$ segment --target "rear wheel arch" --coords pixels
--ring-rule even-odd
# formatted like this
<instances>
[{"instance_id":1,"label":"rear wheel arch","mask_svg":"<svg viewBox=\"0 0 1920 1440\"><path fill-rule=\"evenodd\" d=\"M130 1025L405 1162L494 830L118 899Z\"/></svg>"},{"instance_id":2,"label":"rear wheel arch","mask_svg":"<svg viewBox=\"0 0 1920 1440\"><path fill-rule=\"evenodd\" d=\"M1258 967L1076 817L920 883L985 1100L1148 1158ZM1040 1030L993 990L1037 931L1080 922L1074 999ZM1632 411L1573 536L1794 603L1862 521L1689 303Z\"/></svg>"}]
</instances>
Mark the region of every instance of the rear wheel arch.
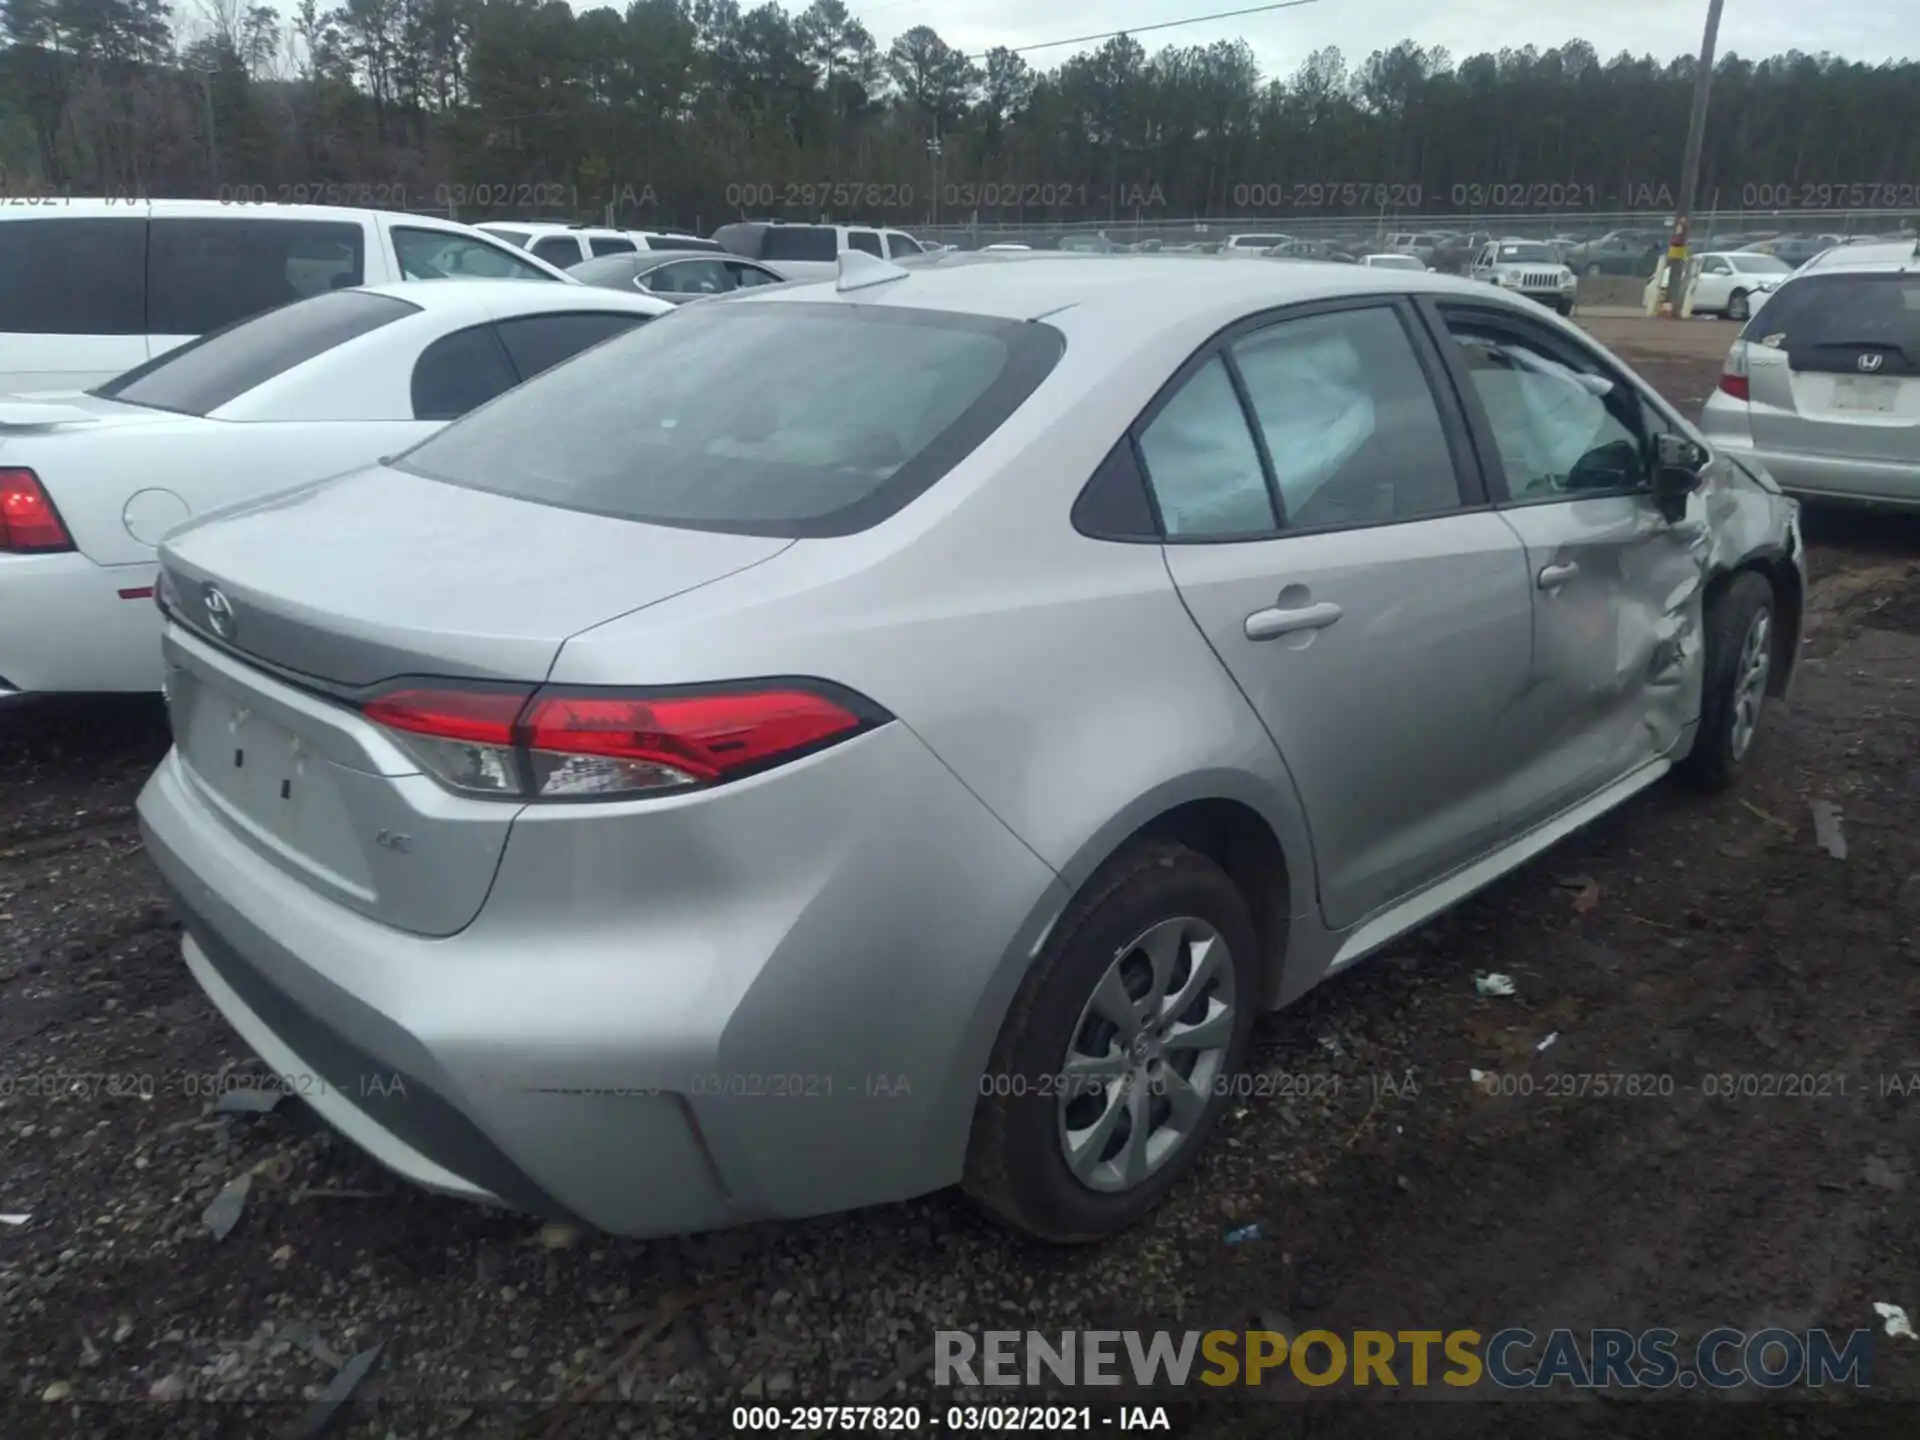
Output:
<instances>
[{"instance_id":1,"label":"rear wheel arch","mask_svg":"<svg viewBox=\"0 0 1920 1440\"><path fill-rule=\"evenodd\" d=\"M1262 1006L1269 1008L1275 1003L1288 946L1291 919L1303 894L1311 892L1312 875L1304 828L1291 828L1292 814L1276 817L1246 798L1217 792L1162 798L1142 816L1132 815L1088 845L1061 874L1075 897L1096 879L1109 864L1130 850L1160 842L1177 844L1215 863L1236 884L1253 918L1260 946Z\"/></svg>"},{"instance_id":2,"label":"rear wheel arch","mask_svg":"<svg viewBox=\"0 0 1920 1440\"><path fill-rule=\"evenodd\" d=\"M1228 875L1242 895L1253 920L1260 947L1263 1000L1270 1004L1284 963L1293 904L1293 884L1283 844L1268 819L1250 805L1234 799L1210 798L1186 802L1162 813L1133 833L1120 849L1160 839L1184 846L1212 861Z\"/></svg>"}]
</instances>

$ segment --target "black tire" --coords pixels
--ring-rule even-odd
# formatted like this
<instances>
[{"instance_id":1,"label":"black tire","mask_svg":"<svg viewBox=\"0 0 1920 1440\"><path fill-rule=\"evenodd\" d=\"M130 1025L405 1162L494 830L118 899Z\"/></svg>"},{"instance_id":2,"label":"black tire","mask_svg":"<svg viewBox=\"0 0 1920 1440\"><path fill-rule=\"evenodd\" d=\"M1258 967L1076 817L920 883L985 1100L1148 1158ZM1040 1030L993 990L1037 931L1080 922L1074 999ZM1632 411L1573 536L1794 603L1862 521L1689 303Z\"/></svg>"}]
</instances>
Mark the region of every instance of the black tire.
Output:
<instances>
[{"instance_id":1,"label":"black tire","mask_svg":"<svg viewBox=\"0 0 1920 1440\"><path fill-rule=\"evenodd\" d=\"M1593 278L1601 277L1606 273L1604 265L1599 262L1592 262L1587 265L1585 273L1588 277Z\"/></svg>"},{"instance_id":2,"label":"black tire","mask_svg":"<svg viewBox=\"0 0 1920 1440\"><path fill-rule=\"evenodd\" d=\"M1211 923L1228 947L1234 978L1234 1025L1223 1076L1235 1074L1245 1061L1258 1002L1260 968L1255 927L1239 888L1216 864L1184 846L1160 840L1127 848L1095 874L1063 916L1015 997L993 1051L973 1125L962 1187L993 1218L1029 1236L1060 1245L1103 1239L1136 1223L1161 1201L1202 1152L1228 1098L1216 1085L1202 1117L1180 1149L1134 1189L1097 1192L1074 1177L1059 1144L1056 1076L1086 1002L1122 950L1158 922L1186 915Z\"/></svg>"},{"instance_id":3,"label":"black tire","mask_svg":"<svg viewBox=\"0 0 1920 1440\"><path fill-rule=\"evenodd\" d=\"M1572 300L1560 300L1555 303L1555 309L1564 318L1569 318L1573 315L1576 303Z\"/></svg>"},{"instance_id":4,"label":"black tire","mask_svg":"<svg viewBox=\"0 0 1920 1440\"><path fill-rule=\"evenodd\" d=\"M1729 320L1743 322L1750 318L1749 300L1746 291L1736 290L1729 297L1725 313Z\"/></svg>"},{"instance_id":5,"label":"black tire","mask_svg":"<svg viewBox=\"0 0 1920 1440\"><path fill-rule=\"evenodd\" d=\"M1735 731L1743 649L1757 617L1765 615L1770 632L1776 618L1773 590L1765 577L1754 571L1742 571L1708 597L1704 621L1705 648L1701 720L1692 750L1677 770L1687 782L1705 791L1726 790L1737 778L1752 748L1739 749Z\"/></svg>"}]
</instances>

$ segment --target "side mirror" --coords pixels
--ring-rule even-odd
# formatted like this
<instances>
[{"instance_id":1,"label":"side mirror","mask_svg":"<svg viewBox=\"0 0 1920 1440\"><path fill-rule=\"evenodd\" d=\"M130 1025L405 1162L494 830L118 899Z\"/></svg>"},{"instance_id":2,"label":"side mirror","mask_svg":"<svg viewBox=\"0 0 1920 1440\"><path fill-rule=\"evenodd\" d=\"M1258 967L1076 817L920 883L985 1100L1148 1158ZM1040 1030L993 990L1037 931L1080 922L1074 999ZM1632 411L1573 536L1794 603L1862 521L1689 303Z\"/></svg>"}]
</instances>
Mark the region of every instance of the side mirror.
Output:
<instances>
[{"instance_id":1,"label":"side mirror","mask_svg":"<svg viewBox=\"0 0 1920 1440\"><path fill-rule=\"evenodd\" d=\"M1704 468L1709 458L1703 447L1685 437L1663 432L1656 439L1656 462L1652 479L1652 495L1663 517L1675 523L1684 516L1688 497L1700 487Z\"/></svg>"},{"instance_id":2,"label":"side mirror","mask_svg":"<svg viewBox=\"0 0 1920 1440\"><path fill-rule=\"evenodd\" d=\"M1662 432L1656 436L1656 470L1661 471L1685 471L1697 483L1700 471L1707 465L1709 457L1704 448L1687 437L1669 432Z\"/></svg>"}]
</instances>

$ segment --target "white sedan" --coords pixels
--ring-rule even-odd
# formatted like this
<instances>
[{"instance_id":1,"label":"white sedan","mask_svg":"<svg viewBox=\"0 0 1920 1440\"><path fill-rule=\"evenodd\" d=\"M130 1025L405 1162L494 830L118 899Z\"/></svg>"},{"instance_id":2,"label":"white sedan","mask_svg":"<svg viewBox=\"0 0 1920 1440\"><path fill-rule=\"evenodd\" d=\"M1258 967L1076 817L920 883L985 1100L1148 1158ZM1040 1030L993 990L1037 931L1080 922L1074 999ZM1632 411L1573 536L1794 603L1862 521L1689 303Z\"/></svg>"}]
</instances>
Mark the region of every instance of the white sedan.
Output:
<instances>
[{"instance_id":1,"label":"white sedan","mask_svg":"<svg viewBox=\"0 0 1920 1440\"><path fill-rule=\"evenodd\" d=\"M196 515L363 467L412 447L458 417L558 362L674 307L656 298L581 286L521 286L445 279L338 290L285 306L191 342L91 390L0 397L0 646L0 702L33 692L149 692L161 685L160 618L152 599L158 541Z\"/></svg>"},{"instance_id":2,"label":"white sedan","mask_svg":"<svg viewBox=\"0 0 1920 1440\"><path fill-rule=\"evenodd\" d=\"M1696 314L1721 315L1729 319L1744 322L1755 308L1793 272L1793 267L1775 256L1761 252L1709 252L1698 257L1698 273L1694 284L1691 309Z\"/></svg>"}]
</instances>

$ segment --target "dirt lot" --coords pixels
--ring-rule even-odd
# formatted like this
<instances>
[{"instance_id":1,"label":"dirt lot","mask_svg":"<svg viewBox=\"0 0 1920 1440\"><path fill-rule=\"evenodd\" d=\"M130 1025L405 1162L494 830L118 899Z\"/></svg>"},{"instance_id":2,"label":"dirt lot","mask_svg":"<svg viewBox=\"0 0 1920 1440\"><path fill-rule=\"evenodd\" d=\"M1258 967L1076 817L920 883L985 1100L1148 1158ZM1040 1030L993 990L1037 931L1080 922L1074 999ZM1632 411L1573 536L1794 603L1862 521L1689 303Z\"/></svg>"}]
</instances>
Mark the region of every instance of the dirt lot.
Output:
<instances>
[{"instance_id":1,"label":"dirt lot","mask_svg":"<svg viewBox=\"0 0 1920 1440\"><path fill-rule=\"evenodd\" d=\"M62 703L0 718L0 1214L31 1217L0 1225L0 1433L267 1435L265 1413L298 1415L346 1358L380 1345L379 1363L335 1433L380 1436L598 1433L726 1435L736 1399L859 1401L931 1343L933 1328L1118 1326L1500 1327L1877 1328L1876 1300L1920 1310L1920 1067L1920 838L1913 826L1920 786L1920 523L1814 517L1816 591L1807 664L1793 706L1770 711L1752 776L1739 791L1707 802L1663 786L1267 1024L1257 1042L1260 1072L1308 1078L1307 1098L1250 1098L1157 1224L1098 1249L1053 1254L1013 1243L949 1195L846 1217L659 1244L539 1236L534 1224L411 1191L285 1105L270 1115L208 1115L203 1083L246 1057L179 965L176 928L142 854L130 807L167 737L155 705ZM1689 408L1709 393L1730 326L1596 320L1594 329ZM1241 1405L1184 1420L1181 1434L1383 1434L1370 1410ZM1920 1402L1920 1342L1879 1340L1874 1391ZM1629 1434L1616 1404L1554 1406L1552 1433ZM1421 1417L1447 1434L1482 1433L1503 1407L1432 1405ZM215 1240L201 1214L222 1186L252 1175L238 1224ZM1845 859L1815 843L1811 802L1840 808ZM546 1407L587 1394L656 1400L590 1417ZM1630 1094L1597 1094L1592 1075L1654 1076ZM1511 998L1478 995L1482 971L1512 976ZM45 1094L37 1076L107 1077ZM1257 1221L1264 1238L1228 1245L1226 1232Z\"/></svg>"}]
</instances>

